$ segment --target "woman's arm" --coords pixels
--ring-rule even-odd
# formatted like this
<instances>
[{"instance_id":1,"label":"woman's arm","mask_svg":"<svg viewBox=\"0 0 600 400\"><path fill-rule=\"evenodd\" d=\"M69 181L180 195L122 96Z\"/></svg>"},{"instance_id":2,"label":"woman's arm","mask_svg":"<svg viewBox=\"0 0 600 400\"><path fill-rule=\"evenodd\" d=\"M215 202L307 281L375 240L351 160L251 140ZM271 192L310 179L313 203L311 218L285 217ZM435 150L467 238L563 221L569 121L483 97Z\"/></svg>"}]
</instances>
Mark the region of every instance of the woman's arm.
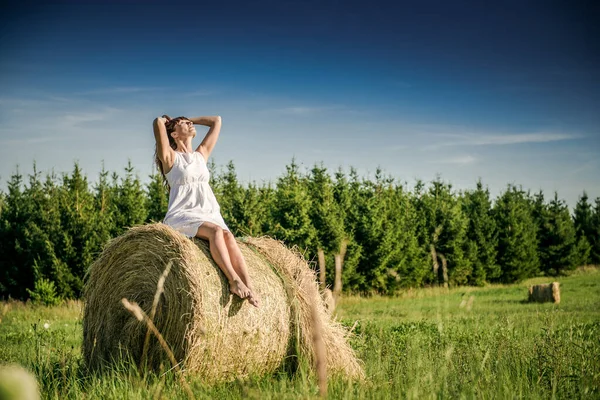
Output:
<instances>
[{"instance_id":1,"label":"woman's arm","mask_svg":"<svg viewBox=\"0 0 600 400\"><path fill-rule=\"evenodd\" d=\"M159 117L153 121L153 129L155 137L157 150L157 155L162 164L164 173L167 173L172 168L174 160L174 151L170 146L165 125L166 119L167 118Z\"/></svg>"},{"instance_id":2,"label":"woman's arm","mask_svg":"<svg viewBox=\"0 0 600 400\"><path fill-rule=\"evenodd\" d=\"M189 119L195 124L209 126L210 128L203 140L196 150L201 153L205 160L209 160L208 159L218 139L222 124L220 116L206 116L202 117L191 118Z\"/></svg>"}]
</instances>

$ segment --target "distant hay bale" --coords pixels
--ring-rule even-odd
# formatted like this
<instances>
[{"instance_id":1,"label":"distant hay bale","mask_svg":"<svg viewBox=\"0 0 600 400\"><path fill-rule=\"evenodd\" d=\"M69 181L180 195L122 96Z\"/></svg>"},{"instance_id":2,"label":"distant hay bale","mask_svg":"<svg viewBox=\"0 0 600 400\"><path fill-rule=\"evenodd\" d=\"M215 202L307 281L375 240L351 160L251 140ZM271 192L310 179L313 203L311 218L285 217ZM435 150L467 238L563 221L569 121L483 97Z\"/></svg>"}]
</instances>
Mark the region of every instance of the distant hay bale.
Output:
<instances>
[{"instance_id":1,"label":"distant hay bale","mask_svg":"<svg viewBox=\"0 0 600 400\"><path fill-rule=\"evenodd\" d=\"M559 282L552 282L551 284L547 284L531 285L528 290L529 295L528 300L531 302L553 302L556 304L560 303L560 291Z\"/></svg>"},{"instance_id":2,"label":"distant hay bale","mask_svg":"<svg viewBox=\"0 0 600 400\"><path fill-rule=\"evenodd\" d=\"M212 259L206 242L197 239L191 240L163 224L152 224L133 228L109 243L90 269L84 295L83 337L83 357L89 369L99 370L123 359L140 365L147 328L123 308L121 298L137 303L149 316L159 279L169 263L171 267L153 321L184 371L201 377L207 382L230 380L273 372L279 368L297 346L301 350L299 356L314 360L311 345L305 343L306 335L311 340L310 305L315 302L321 316L323 336L328 352L335 353L328 360L328 372L342 372L351 377L363 377L363 372L345 338L346 330L329 319L320 298L314 273L300 256L273 239L248 239L246 243L238 242L249 268L256 292L261 302L258 309L230 294L228 282ZM164 351L153 336L147 349L146 358L149 368L171 367Z\"/></svg>"}]
</instances>

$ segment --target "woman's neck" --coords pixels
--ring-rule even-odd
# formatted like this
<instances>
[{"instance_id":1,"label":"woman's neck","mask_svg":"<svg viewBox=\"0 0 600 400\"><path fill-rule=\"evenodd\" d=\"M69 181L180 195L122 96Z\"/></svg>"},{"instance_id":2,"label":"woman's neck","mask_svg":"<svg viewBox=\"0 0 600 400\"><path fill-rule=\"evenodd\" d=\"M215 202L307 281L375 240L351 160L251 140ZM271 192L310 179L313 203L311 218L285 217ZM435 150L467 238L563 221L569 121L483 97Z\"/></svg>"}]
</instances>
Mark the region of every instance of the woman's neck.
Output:
<instances>
[{"instance_id":1,"label":"woman's neck","mask_svg":"<svg viewBox=\"0 0 600 400\"><path fill-rule=\"evenodd\" d=\"M177 146L176 151L180 152L189 153L193 152L192 143L192 139L191 137L185 140L176 140L176 142Z\"/></svg>"}]
</instances>

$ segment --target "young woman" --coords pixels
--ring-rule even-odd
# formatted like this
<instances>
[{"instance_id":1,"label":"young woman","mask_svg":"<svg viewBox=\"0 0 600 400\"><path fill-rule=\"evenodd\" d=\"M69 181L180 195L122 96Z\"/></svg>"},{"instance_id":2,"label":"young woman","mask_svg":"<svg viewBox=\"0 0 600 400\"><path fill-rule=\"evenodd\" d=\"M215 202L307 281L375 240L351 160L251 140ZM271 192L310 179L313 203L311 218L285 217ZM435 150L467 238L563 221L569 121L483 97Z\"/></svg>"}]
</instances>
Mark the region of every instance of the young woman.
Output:
<instances>
[{"instance_id":1,"label":"young woman","mask_svg":"<svg viewBox=\"0 0 600 400\"><path fill-rule=\"evenodd\" d=\"M241 298L245 299L258 308L258 300L254 294L251 281L248 275L246 263L234 237L221 216L220 208L209 184L209 171L206 163L217 141L221 127L221 118L217 116L192 118L178 117L173 119L165 115L154 120L153 127L156 143L156 162L170 189L168 210L163 222L189 237L198 237L209 241L211 255L229 281L230 291ZM191 140L196 136L195 124L208 126L209 130L199 146L194 151Z\"/></svg>"}]
</instances>

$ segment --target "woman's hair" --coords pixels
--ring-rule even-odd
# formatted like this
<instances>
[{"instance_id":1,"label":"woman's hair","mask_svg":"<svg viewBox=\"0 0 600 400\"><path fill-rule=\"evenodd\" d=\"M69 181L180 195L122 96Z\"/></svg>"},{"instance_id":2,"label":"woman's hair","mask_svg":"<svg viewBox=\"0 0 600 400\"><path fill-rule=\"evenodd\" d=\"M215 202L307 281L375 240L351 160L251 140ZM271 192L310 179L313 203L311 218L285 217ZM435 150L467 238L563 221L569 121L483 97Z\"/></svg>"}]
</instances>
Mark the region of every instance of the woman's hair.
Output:
<instances>
[{"instance_id":1,"label":"woman's hair","mask_svg":"<svg viewBox=\"0 0 600 400\"><path fill-rule=\"evenodd\" d=\"M166 119L165 125L170 147L175 151L177 147L175 140L172 136L171 133L175 131L176 125L182 120L189 120L187 117L181 116L171 119L168 115L164 115L161 117ZM155 163L157 167L163 178L163 182L166 187L169 188L169 186L164 172L164 168L160 159L158 156L158 142L155 145Z\"/></svg>"}]
</instances>

